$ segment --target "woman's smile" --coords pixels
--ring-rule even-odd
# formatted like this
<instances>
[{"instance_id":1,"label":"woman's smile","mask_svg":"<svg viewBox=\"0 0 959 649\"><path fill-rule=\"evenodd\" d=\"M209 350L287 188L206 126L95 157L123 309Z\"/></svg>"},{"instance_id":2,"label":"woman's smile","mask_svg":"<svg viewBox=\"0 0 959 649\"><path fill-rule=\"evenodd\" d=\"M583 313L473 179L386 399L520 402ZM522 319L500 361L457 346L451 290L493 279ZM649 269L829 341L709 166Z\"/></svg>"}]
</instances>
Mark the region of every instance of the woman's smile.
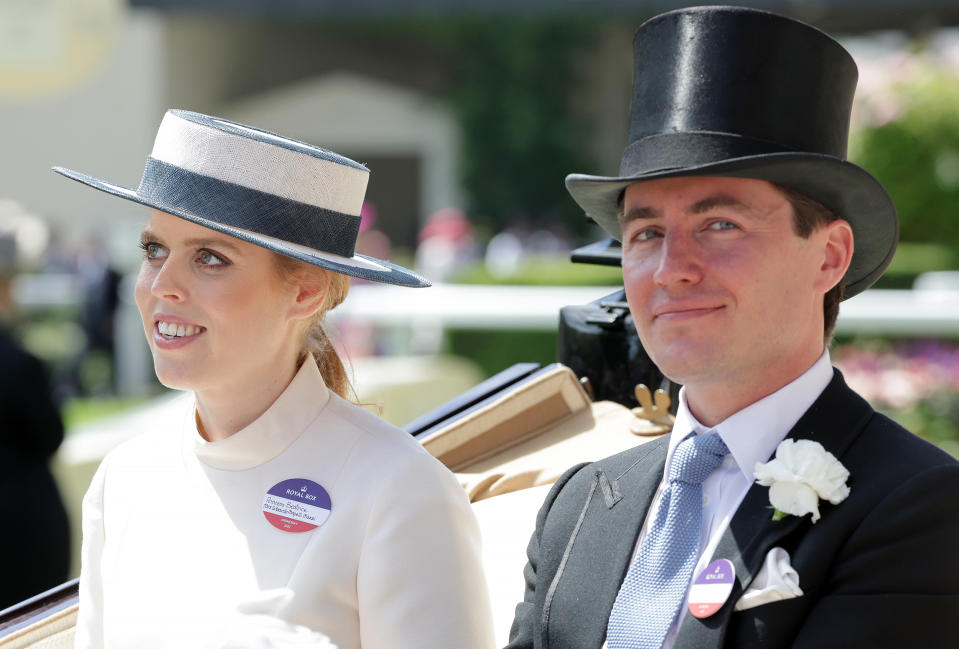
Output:
<instances>
[{"instance_id":1,"label":"woman's smile","mask_svg":"<svg viewBox=\"0 0 959 649\"><path fill-rule=\"evenodd\" d=\"M191 325L178 324L162 321L157 322L157 329L160 335L171 338L178 337L191 337L204 331L204 328Z\"/></svg>"},{"instance_id":2,"label":"woman's smile","mask_svg":"<svg viewBox=\"0 0 959 649\"><path fill-rule=\"evenodd\" d=\"M193 342L206 331L205 327L188 323L178 322L161 317L155 321L153 332L153 344L157 350L169 351L182 348Z\"/></svg>"}]
</instances>

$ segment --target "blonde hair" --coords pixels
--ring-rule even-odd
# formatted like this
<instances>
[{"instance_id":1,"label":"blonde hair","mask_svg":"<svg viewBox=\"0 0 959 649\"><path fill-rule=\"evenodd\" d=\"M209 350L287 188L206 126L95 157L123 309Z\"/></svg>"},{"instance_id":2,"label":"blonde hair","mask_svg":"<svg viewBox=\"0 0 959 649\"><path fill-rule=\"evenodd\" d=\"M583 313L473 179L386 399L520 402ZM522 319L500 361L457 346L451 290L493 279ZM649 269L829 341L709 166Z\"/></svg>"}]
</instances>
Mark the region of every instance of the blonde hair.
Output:
<instances>
[{"instance_id":1,"label":"blonde hair","mask_svg":"<svg viewBox=\"0 0 959 649\"><path fill-rule=\"evenodd\" d=\"M276 253L278 268L282 277L288 281L293 277L315 277L323 273L330 279L322 307L308 320L303 332L299 358L300 363L309 353L315 362L327 387L342 398L355 400L355 394L345 367L332 342L325 326L325 317L328 312L343 302L348 294L350 285L348 276L316 267Z\"/></svg>"}]
</instances>

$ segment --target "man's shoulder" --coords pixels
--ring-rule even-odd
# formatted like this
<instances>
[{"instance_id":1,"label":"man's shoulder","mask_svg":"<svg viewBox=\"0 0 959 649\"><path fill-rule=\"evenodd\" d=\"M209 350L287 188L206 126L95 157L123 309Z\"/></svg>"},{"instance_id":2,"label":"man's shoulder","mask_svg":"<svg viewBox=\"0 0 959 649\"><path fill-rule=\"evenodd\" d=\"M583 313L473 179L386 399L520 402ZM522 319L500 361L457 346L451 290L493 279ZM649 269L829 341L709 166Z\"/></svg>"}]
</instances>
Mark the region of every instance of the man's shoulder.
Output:
<instances>
[{"instance_id":1,"label":"man's shoulder","mask_svg":"<svg viewBox=\"0 0 959 649\"><path fill-rule=\"evenodd\" d=\"M918 489L928 492L920 499L911 494L907 499L915 505L923 504L941 508L944 494L928 491L952 491L959 483L959 462L944 451L873 408L842 381L842 376L837 371L835 380L814 407L821 410L815 417L823 426L812 437L821 439L828 446L840 440L832 450L850 473L849 483L853 493L849 503L840 509L850 514L854 512L853 501L860 502L861 516L867 516L885 500L906 492L913 493Z\"/></svg>"},{"instance_id":2,"label":"man's shoulder","mask_svg":"<svg viewBox=\"0 0 959 649\"><path fill-rule=\"evenodd\" d=\"M907 429L882 413L874 412L861 434L848 452L852 460L860 459L869 463L882 464L884 472L905 477L927 468L939 466L959 466L959 461L938 447Z\"/></svg>"},{"instance_id":3,"label":"man's shoulder","mask_svg":"<svg viewBox=\"0 0 959 649\"><path fill-rule=\"evenodd\" d=\"M614 489L618 481L628 473L632 479L648 479L658 482L661 477L670 435L666 434L660 437L601 459L576 465L567 470L556 482L546 501L547 509L574 507L582 507L584 498L592 490L599 489L603 490ZM645 476L637 475L637 472L643 472Z\"/></svg>"},{"instance_id":4,"label":"man's shoulder","mask_svg":"<svg viewBox=\"0 0 959 649\"><path fill-rule=\"evenodd\" d=\"M643 465L647 462L653 462L660 461L664 464L670 436L667 432L659 437L596 461L588 465L593 471L601 471L606 474L612 479L617 478ZM656 475L657 481L660 476Z\"/></svg>"}]
</instances>

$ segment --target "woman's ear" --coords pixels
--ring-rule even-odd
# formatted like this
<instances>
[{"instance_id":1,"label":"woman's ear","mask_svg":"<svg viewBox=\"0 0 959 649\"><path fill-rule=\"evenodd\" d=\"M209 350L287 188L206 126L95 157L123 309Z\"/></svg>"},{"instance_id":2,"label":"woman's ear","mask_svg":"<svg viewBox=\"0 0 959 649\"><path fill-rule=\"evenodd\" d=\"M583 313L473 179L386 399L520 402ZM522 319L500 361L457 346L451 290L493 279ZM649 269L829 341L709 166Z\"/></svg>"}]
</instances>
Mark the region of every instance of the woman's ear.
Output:
<instances>
[{"instance_id":1,"label":"woman's ear","mask_svg":"<svg viewBox=\"0 0 959 649\"><path fill-rule=\"evenodd\" d=\"M331 281L330 273L319 268L311 269L301 273L293 280L296 291L295 298L290 314L294 319L308 319L321 310L327 297Z\"/></svg>"},{"instance_id":2,"label":"woman's ear","mask_svg":"<svg viewBox=\"0 0 959 649\"><path fill-rule=\"evenodd\" d=\"M854 240L851 226L844 220L838 219L825 224L822 228L822 234L824 238L823 256L816 283L824 294L836 285L842 279L849 267L854 249Z\"/></svg>"}]
</instances>

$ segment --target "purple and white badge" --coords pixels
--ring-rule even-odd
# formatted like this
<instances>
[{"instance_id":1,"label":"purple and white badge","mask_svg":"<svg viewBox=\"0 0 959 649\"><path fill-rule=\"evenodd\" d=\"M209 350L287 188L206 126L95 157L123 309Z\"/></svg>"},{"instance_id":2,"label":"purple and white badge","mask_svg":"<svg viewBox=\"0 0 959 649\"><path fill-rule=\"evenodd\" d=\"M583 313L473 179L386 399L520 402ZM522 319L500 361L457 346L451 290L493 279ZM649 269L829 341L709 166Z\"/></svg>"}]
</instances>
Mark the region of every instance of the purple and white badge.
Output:
<instances>
[{"instance_id":1,"label":"purple and white badge","mask_svg":"<svg viewBox=\"0 0 959 649\"><path fill-rule=\"evenodd\" d=\"M732 591L735 581L735 570L733 564L728 559L720 559L710 563L698 576L691 586L689 596L689 611L694 617L701 618L709 617L718 611L726 601Z\"/></svg>"},{"instance_id":2,"label":"purple and white badge","mask_svg":"<svg viewBox=\"0 0 959 649\"><path fill-rule=\"evenodd\" d=\"M299 533L311 531L326 521L331 512L331 500L329 494L320 484L307 479L297 478L282 481L273 486L267 493L263 501L262 510L268 522L282 532Z\"/></svg>"}]
</instances>

